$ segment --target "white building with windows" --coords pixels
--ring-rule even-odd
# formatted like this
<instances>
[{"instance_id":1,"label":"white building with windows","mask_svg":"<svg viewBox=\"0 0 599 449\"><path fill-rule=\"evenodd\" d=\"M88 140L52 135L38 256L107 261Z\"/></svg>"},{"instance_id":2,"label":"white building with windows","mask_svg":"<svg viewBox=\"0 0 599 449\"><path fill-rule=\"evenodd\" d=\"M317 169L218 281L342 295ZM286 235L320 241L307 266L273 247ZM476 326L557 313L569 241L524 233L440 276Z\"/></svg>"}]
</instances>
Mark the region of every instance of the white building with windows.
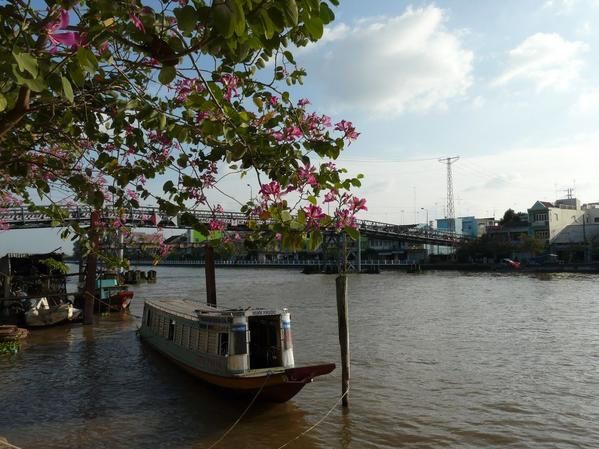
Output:
<instances>
[{"instance_id":1,"label":"white building with windows","mask_svg":"<svg viewBox=\"0 0 599 449\"><path fill-rule=\"evenodd\" d=\"M582 225L582 219L586 211L582 208L579 200L575 198L567 198L558 200L554 203L543 201L538 201L528 210L529 220L529 233L531 237L551 243L565 228L578 222Z\"/></svg>"}]
</instances>

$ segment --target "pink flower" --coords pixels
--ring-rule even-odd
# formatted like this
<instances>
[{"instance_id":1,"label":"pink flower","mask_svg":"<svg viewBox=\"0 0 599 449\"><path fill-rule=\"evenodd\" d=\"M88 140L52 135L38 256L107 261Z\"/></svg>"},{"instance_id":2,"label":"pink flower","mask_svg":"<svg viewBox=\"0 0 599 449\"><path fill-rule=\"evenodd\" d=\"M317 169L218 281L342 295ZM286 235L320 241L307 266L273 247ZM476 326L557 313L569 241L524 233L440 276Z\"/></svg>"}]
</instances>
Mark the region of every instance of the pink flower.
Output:
<instances>
[{"instance_id":1,"label":"pink flower","mask_svg":"<svg viewBox=\"0 0 599 449\"><path fill-rule=\"evenodd\" d=\"M229 74L223 74L220 79L220 81L225 89L224 97L227 101L231 101L232 94L238 95L237 89L238 85L238 79L235 75Z\"/></svg>"},{"instance_id":2,"label":"pink flower","mask_svg":"<svg viewBox=\"0 0 599 449\"><path fill-rule=\"evenodd\" d=\"M275 239L279 241L282 240L282 234L280 233L276 233L275 235Z\"/></svg>"},{"instance_id":3,"label":"pink flower","mask_svg":"<svg viewBox=\"0 0 599 449\"><path fill-rule=\"evenodd\" d=\"M307 218L311 220L315 220L317 221L322 219L325 215L320 207L312 204L310 204L305 209Z\"/></svg>"},{"instance_id":4,"label":"pink flower","mask_svg":"<svg viewBox=\"0 0 599 449\"><path fill-rule=\"evenodd\" d=\"M81 36L79 32L64 31L69 25L69 14L67 10L61 8L60 13L60 19L56 22L49 23L46 27L46 31L51 44L51 51L56 52L56 47L60 44L74 48L76 48L80 46L82 42Z\"/></svg>"},{"instance_id":5,"label":"pink flower","mask_svg":"<svg viewBox=\"0 0 599 449\"><path fill-rule=\"evenodd\" d=\"M145 28L142 21L140 20L138 16L132 13L130 13L129 16L130 19L133 23L136 28L140 31L145 34Z\"/></svg>"},{"instance_id":6,"label":"pink flower","mask_svg":"<svg viewBox=\"0 0 599 449\"><path fill-rule=\"evenodd\" d=\"M303 107L309 104L311 104L309 100L305 98L303 98L298 101L298 105L299 107Z\"/></svg>"},{"instance_id":7,"label":"pink flower","mask_svg":"<svg viewBox=\"0 0 599 449\"><path fill-rule=\"evenodd\" d=\"M173 247L172 245L166 244L163 242L161 242L159 246L159 253L161 257L164 257L168 255L171 251Z\"/></svg>"},{"instance_id":8,"label":"pink flower","mask_svg":"<svg viewBox=\"0 0 599 449\"><path fill-rule=\"evenodd\" d=\"M196 79L183 79L176 82L176 99L181 102L187 100L188 96L193 93L201 93L204 89L202 82Z\"/></svg>"},{"instance_id":9,"label":"pink flower","mask_svg":"<svg viewBox=\"0 0 599 449\"><path fill-rule=\"evenodd\" d=\"M284 135L287 141L292 141L303 136L303 132L302 131L299 127L295 126L292 126L285 128Z\"/></svg>"},{"instance_id":10,"label":"pink flower","mask_svg":"<svg viewBox=\"0 0 599 449\"><path fill-rule=\"evenodd\" d=\"M356 140L361 133L356 132L355 128L352 123L345 120L343 120L335 124L335 130L342 131L345 135L344 137L350 142Z\"/></svg>"},{"instance_id":11,"label":"pink flower","mask_svg":"<svg viewBox=\"0 0 599 449\"><path fill-rule=\"evenodd\" d=\"M204 120L209 117L209 113L207 112L201 111L197 113L196 117L196 121L199 122L200 122Z\"/></svg>"},{"instance_id":12,"label":"pink flower","mask_svg":"<svg viewBox=\"0 0 599 449\"><path fill-rule=\"evenodd\" d=\"M303 167L299 168L297 173L299 178L304 182L312 186L315 186L319 183L314 175L315 168L307 164Z\"/></svg>"},{"instance_id":13,"label":"pink flower","mask_svg":"<svg viewBox=\"0 0 599 449\"><path fill-rule=\"evenodd\" d=\"M336 190L332 189L325 194L324 201L325 203L334 202L338 195L338 193Z\"/></svg>"},{"instance_id":14,"label":"pink flower","mask_svg":"<svg viewBox=\"0 0 599 449\"><path fill-rule=\"evenodd\" d=\"M103 55L109 52L109 43L108 41L104 41L104 42L100 44L97 46L99 53L99 55Z\"/></svg>"},{"instance_id":15,"label":"pink flower","mask_svg":"<svg viewBox=\"0 0 599 449\"><path fill-rule=\"evenodd\" d=\"M335 212L336 224L336 229L342 229L346 227L350 227L355 229L357 226L356 220L352 213L348 210L344 209L342 210L338 210Z\"/></svg>"},{"instance_id":16,"label":"pink flower","mask_svg":"<svg viewBox=\"0 0 599 449\"><path fill-rule=\"evenodd\" d=\"M269 102L271 106L276 106L278 104L279 100L277 96L272 96L269 98Z\"/></svg>"},{"instance_id":17,"label":"pink flower","mask_svg":"<svg viewBox=\"0 0 599 449\"><path fill-rule=\"evenodd\" d=\"M352 197L352 211L353 209L354 213L364 209L366 211L368 210L366 206L365 207L366 202L366 198L360 199L356 197Z\"/></svg>"},{"instance_id":18,"label":"pink flower","mask_svg":"<svg viewBox=\"0 0 599 449\"><path fill-rule=\"evenodd\" d=\"M268 184L263 184L259 192L267 200L270 196L273 199L280 198L281 188L280 184L276 181L273 181Z\"/></svg>"},{"instance_id":19,"label":"pink flower","mask_svg":"<svg viewBox=\"0 0 599 449\"><path fill-rule=\"evenodd\" d=\"M137 192L131 189L127 189L126 193L130 200L138 201L138 197Z\"/></svg>"},{"instance_id":20,"label":"pink flower","mask_svg":"<svg viewBox=\"0 0 599 449\"><path fill-rule=\"evenodd\" d=\"M286 139L282 132L276 131L272 131L268 134L272 137L273 137L276 142L280 142Z\"/></svg>"},{"instance_id":21,"label":"pink flower","mask_svg":"<svg viewBox=\"0 0 599 449\"><path fill-rule=\"evenodd\" d=\"M211 231L224 231L225 227L225 223L222 221L214 218L209 221L208 226Z\"/></svg>"}]
</instances>

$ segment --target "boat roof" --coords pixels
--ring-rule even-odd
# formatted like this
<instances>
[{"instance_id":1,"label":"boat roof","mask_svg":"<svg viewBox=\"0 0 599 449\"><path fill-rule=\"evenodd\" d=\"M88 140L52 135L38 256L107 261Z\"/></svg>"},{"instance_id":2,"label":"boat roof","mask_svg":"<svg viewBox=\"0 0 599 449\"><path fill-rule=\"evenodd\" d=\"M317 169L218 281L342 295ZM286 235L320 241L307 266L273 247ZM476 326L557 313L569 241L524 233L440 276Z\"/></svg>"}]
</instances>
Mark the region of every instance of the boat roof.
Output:
<instances>
[{"instance_id":1,"label":"boat roof","mask_svg":"<svg viewBox=\"0 0 599 449\"><path fill-rule=\"evenodd\" d=\"M202 302L185 299L161 299L159 300L150 300L144 301L150 306L169 313L187 318L195 319L203 317L224 317L266 315L279 315L288 309L270 309L247 307L227 308L211 306Z\"/></svg>"}]
</instances>

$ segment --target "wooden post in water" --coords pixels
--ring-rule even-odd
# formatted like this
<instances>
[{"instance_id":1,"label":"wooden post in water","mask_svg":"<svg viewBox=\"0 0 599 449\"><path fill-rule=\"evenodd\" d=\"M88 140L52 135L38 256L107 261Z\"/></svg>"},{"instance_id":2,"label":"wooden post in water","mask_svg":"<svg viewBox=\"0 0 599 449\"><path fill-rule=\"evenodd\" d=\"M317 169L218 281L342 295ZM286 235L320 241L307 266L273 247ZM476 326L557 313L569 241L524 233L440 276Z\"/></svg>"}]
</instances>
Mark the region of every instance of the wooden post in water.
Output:
<instances>
[{"instance_id":1,"label":"wooden post in water","mask_svg":"<svg viewBox=\"0 0 599 449\"><path fill-rule=\"evenodd\" d=\"M213 306L217 306L216 293L215 273L214 258L214 249L211 245L207 244L205 247L205 274L206 284L207 304Z\"/></svg>"},{"instance_id":2,"label":"wooden post in water","mask_svg":"<svg viewBox=\"0 0 599 449\"><path fill-rule=\"evenodd\" d=\"M348 314L348 310L347 287L348 283L347 277L344 273L336 278L336 294L337 300L338 322L339 339L341 352L342 376L342 393L343 397L342 402L343 407L347 408L349 405L349 393L348 393L350 377L350 360L349 337Z\"/></svg>"},{"instance_id":3,"label":"wooden post in water","mask_svg":"<svg viewBox=\"0 0 599 449\"><path fill-rule=\"evenodd\" d=\"M91 245L91 249L87 257L84 297L83 324L93 324L93 314L96 289L97 255L99 244L99 236L97 230L100 224L100 215L99 211L92 211L90 221L89 236Z\"/></svg>"}]
</instances>

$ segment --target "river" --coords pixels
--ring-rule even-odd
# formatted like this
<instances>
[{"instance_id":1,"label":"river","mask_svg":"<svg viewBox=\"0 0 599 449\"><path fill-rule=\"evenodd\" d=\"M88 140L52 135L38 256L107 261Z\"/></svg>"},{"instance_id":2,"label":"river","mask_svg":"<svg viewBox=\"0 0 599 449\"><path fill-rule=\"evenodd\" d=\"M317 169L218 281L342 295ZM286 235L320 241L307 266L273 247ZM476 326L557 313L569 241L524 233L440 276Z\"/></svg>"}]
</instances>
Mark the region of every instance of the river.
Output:
<instances>
[{"instance_id":1,"label":"river","mask_svg":"<svg viewBox=\"0 0 599 449\"><path fill-rule=\"evenodd\" d=\"M416 274L388 272L377 275L352 275L349 282L352 371L349 413L337 406L322 423L286 448L597 448L599 437L599 277L588 275L463 274L447 272ZM22 448L207 448L227 430L246 407L248 400L225 398L168 362L136 338L137 318L109 317L91 326L74 325L32 332L17 355L0 355L0 435ZM287 306L291 309L296 365L339 360L334 275L304 275L292 270L217 269L218 300L222 305ZM340 391L340 369L317 379L287 404L256 404L216 448L278 448L316 423L335 403ZM144 299L174 297L205 299L202 268L158 268L158 283L136 285L132 313L140 316Z\"/></svg>"}]
</instances>

